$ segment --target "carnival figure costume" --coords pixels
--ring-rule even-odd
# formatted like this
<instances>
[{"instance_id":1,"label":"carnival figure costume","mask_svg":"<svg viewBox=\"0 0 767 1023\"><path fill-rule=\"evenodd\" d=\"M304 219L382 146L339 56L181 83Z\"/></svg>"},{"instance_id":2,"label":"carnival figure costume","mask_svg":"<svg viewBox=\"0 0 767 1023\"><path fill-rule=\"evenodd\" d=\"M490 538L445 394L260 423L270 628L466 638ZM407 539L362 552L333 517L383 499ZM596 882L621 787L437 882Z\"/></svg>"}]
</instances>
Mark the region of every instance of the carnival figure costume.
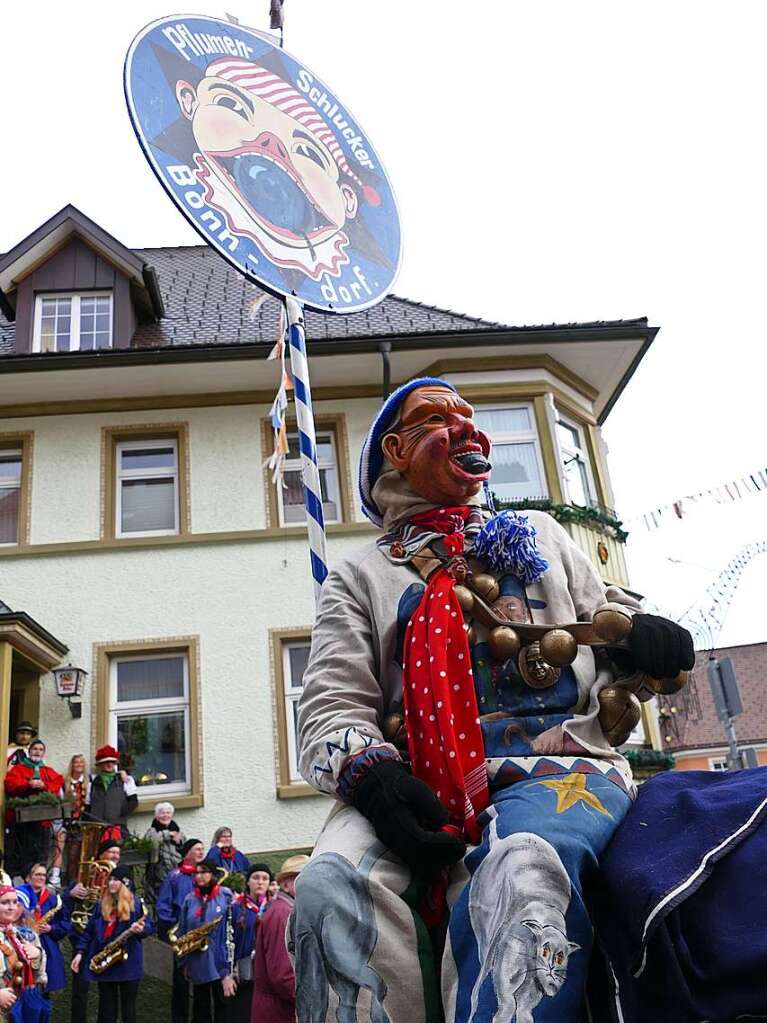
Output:
<instances>
[{"instance_id":1,"label":"carnival figure costume","mask_svg":"<svg viewBox=\"0 0 767 1023\"><path fill-rule=\"evenodd\" d=\"M385 456L386 438L422 393L435 407L415 417L414 431L443 430L438 440L458 465L484 464L490 446L473 427L470 409L444 380L415 380L393 394L374 423L361 454L360 487L363 511L385 531L381 539L337 563L324 583L299 713L301 773L311 785L337 799L298 886L291 938L295 948L298 1022L324 1020L332 988L344 1007L353 1008L364 989L375 1023L451 1022L573 1023L580 1018L592 933L582 888L630 804L634 789L626 760L610 744L601 723L599 694L616 680L613 666L581 647L571 666L549 671L536 650L498 651L482 623L463 621L452 571L467 559L488 577L489 602L502 602L513 620L547 624L589 620L610 602L629 617L641 611L638 602L615 587L605 587L590 561L555 521L544 513L492 515L475 492L455 506L430 500ZM440 972L434 958L446 907L450 912ZM682 661L693 656L685 640ZM672 644L681 642L669 623Z\"/></svg>"},{"instance_id":2,"label":"carnival figure costume","mask_svg":"<svg viewBox=\"0 0 767 1023\"><path fill-rule=\"evenodd\" d=\"M12 989L17 996L16 1002L8 1012L0 1012L0 1020L12 1020L16 1023L46 1023L51 1014L51 1005L42 996L40 990L46 983L46 955L38 936L32 929L19 924L8 924L0 928L0 981L4 987ZM0 894L15 891L23 908L29 911L29 900L25 892L3 885L0 889ZM39 954L33 958L25 953L24 943L35 946Z\"/></svg>"},{"instance_id":3,"label":"carnival figure costume","mask_svg":"<svg viewBox=\"0 0 767 1023\"><path fill-rule=\"evenodd\" d=\"M30 884L19 885L18 891L25 893L29 901L31 914L34 921L38 924L46 915L53 913L48 922L51 928L49 932L38 935L42 947L46 955L46 973L47 977L46 992L51 993L64 989L67 984L63 955L59 943L73 932L69 914L70 910L70 903L64 900L52 889L46 885L38 894Z\"/></svg>"}]
</instances>

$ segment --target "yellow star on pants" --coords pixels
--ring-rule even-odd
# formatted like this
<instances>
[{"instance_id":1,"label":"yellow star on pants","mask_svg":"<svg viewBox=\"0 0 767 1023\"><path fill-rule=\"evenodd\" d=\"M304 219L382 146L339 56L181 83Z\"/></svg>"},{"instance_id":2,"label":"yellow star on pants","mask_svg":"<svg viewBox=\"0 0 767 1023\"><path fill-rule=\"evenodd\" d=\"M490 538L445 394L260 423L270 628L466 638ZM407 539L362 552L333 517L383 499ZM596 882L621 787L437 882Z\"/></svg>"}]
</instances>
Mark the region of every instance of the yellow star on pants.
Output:
<instances>
[{"instance_id":1,"label":"yellow star on pants","mask_svg":"<svg viewBox=\"0 0 767 1023\"><path fill-rule=\"evenodd\" d=\"M578 773L570 773L561 778L542 781L539 783L548 787L556 792L557 798L556 814L562 813L581 802L585 803L606 816L612 816L596 795L587 790L587 775Z\"/></svg>"}]
</instances>

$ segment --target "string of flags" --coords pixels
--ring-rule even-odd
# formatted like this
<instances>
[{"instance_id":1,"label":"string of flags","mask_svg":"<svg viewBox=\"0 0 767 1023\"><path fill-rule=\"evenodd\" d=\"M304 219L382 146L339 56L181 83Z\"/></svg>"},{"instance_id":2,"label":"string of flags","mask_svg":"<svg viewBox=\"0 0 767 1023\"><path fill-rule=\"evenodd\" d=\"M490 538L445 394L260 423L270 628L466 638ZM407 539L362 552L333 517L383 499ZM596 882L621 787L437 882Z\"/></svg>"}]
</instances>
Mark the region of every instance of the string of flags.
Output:
<instances>
[{"instance_id":1,"label":"string of flags","mask_svg":"<svg viewBox=\"0 0 767 1023\"><path fill-rule=\"evenodd\" d=\"M738 501L761 492L767 492L767 467L708 489L686 495L666 504L627 519L624 524L628 526L642 522L649 532L659 528L672 518L682 519L689 510L689 506L703 502L712 501L719 504L725 504Z\"/></svg>"},{"instance_id":2,"label":"string of flags","mask_svg":"<svg viewBox=\"0 0 767 1023\"><path fill-rule=\"evenodd\" d=\"M286 365L287 339L287 323L284 306L280 303L276 341L267 360L279 360L281 368L280 377L280 385L270 410L270 417L273 433L273 450L265 465L270 470L272 483L278 487L282 485L285 460L289 449L287 433L286 416L289 403L288 392L293 389L293 383Z\"/></svg>"}]
</instances>

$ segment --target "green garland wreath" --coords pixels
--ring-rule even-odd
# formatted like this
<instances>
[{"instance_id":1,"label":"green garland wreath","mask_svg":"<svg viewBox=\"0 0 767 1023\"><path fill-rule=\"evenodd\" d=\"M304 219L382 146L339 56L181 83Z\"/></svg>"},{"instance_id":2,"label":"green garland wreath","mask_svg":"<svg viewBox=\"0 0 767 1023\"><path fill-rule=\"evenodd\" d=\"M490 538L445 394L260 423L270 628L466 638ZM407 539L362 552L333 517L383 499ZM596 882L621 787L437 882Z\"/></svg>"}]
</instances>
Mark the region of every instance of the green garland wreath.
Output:
<instances>
[{"instance_id":1,"label":"green garland wreath","mask_svg":"<svg viewBox=\"0 0 767 1023\"><path fill-rule=\"evenodd\" d=\"M46 791L34 795L25 797L14 797L7 799L5 804L8 809L14 809L26 807L46 805L54 806L58 806L62 805L62 800L54 794Z\"/></svg>"},{"instance_id":2,"label":"green garland wreath","mask_svg":"<svg viewBox=\"0 0 767 1023\"><path fill-rule=\"evenodd\" d=\"M597 530L614 538L618 543L625 544L629 533L622 528L623 522L601 508L554 503L549 499L525 499L514 501L507 501L497 498L493 495L496 507L500 510L510 509L515 511L540 510L549 514L559 523L576 523Z\"/></svg>"},{"instance_id":3,"label":"green garland wreath","mask_svg":"<svg viewBox=\"0 0 767 1023\"><path fill-rule=\"evenodd\" d=\"M624 750L624 755L628 761L632 768L656 768L660 770L670 770L674 768L676 762L674 756L668 752L651 749Z\"/></svg>"}]
</instances>

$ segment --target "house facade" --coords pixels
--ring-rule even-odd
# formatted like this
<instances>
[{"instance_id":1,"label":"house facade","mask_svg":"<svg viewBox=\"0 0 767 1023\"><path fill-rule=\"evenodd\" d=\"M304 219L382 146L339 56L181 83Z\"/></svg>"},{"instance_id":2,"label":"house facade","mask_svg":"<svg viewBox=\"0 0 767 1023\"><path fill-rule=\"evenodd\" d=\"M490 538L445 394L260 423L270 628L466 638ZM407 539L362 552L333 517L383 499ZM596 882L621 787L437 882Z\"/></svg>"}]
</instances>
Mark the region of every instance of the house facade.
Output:
<instances>
[{"instance_id":1,"label":"house facade","mask_svg":"<svg viewBox=\"0 0 767 1023\"><path fill-rule=\"evenodd\" d=\"M279 382L279 363L267 358L280 330L280 309L205 246L131 250L73 207L66 207L0 258L0 599L0 735L24 717L37 722L52 764L61 770L75 752L92 756L105 741L118 747L139 785L141 803L132 827L142 832L157 799L171 799L184 832L207 840L218 825L230 825L239 848L266 851L312 844L329 804L300 780L295 765L295 715L314 614L295 435L291 435L284 489L275 489L264 466L272 445L269 411ZM330 563L376 537L360 509L355 483L358 455L366 431L388 388L420 374L438 375L458 385L494 442L493 491L503 501L537 503L559 518L609 582L629 585L600 427L658 331L644 320L511 328L391 296L371 310L340 318L307 313L306 322ZM68 663L89 672L82 698L71 705L56 696L50 669Z\"/></svg>"},{"instance_id":2,"label":"house facade","mask_svg":"<svg viewBox=\"0 0 767 1023\"><path fill-rule=\"evenodd\" d=\"M727 770L728 747L723 724L719 719L708 679L708 662L711 657L718 659L731 658L744 711L733 720L734 729L742 758L747 750L753 750L753 763L762 767L767 764L767 643L754 643L699 652L696 657L694 698L677 701L672 697L661 700L659 725L664 750L673 754L676 770Z\"/></svg>"}]
</instances>

